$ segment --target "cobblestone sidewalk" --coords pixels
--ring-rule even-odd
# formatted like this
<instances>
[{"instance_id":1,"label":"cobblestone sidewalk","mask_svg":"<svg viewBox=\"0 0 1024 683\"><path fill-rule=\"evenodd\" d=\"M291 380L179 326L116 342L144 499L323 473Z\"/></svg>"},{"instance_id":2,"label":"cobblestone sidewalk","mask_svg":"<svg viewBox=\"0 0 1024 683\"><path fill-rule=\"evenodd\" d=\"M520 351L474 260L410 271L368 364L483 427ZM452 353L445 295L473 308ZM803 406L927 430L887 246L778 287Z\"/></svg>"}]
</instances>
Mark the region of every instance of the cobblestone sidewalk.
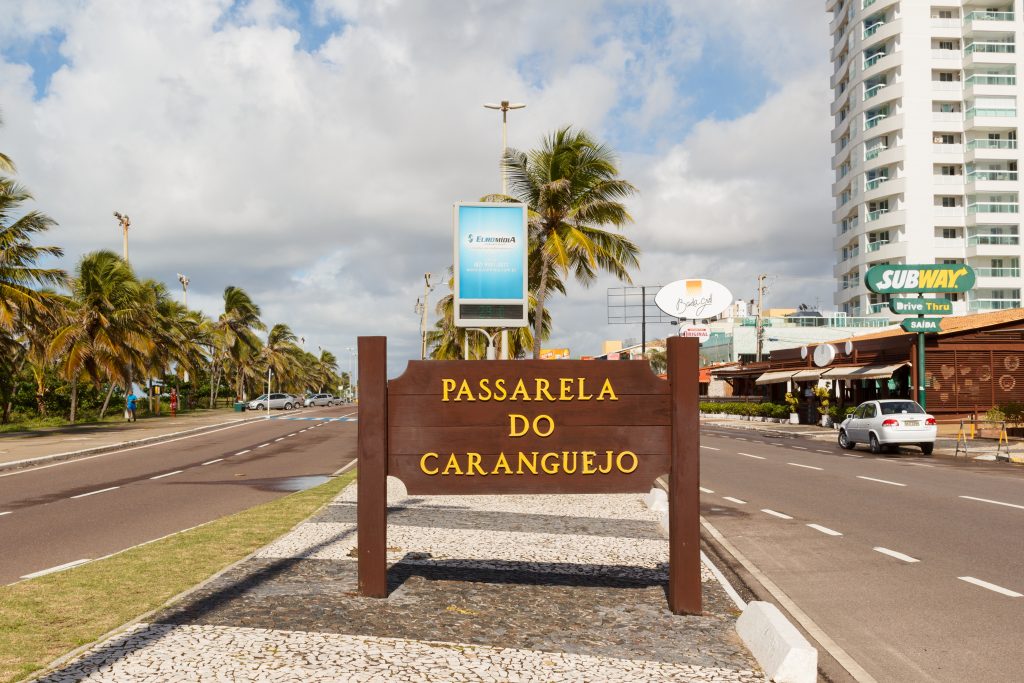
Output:
<instances>
[{"instance_id":1,"label":"cobblestone sidewalk","mask_svg":"<svg viewBox=\"0 0 1024 683\"><path fill-rule=\"evenodd\" d=\"M706 569L702 575L706 614L699 617L674 616L666 609L667 541L639 496L474 496L410 498L398 481L389 480L389 598L382 601L357 596L354 484L319 514L179 604L96 647L42 681L430 681L765 681L735 633L736 608Z\"/></svg>"}]
</instances>

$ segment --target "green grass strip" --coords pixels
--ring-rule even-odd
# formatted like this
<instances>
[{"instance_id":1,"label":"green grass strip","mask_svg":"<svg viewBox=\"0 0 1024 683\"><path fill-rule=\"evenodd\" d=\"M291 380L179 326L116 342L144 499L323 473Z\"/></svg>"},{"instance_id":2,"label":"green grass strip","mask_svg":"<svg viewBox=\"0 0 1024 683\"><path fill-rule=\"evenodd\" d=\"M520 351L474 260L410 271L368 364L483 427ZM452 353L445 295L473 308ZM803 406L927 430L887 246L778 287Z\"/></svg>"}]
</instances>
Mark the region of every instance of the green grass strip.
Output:
<instances>
[{"instance_id":1,"label":"green grass strip","mask_svg":"<svg viewBox=\"0 0 1024 683\"><path fill-rule=\"evenodd\" d=\"M73 569L0 588L0 682L17 681L76 648L92 642L121 625L163 605L168 600L279 537L331 500L356 476L354 470L311 489L295 493L181 533Z\"/></svg>"}]
</instances>

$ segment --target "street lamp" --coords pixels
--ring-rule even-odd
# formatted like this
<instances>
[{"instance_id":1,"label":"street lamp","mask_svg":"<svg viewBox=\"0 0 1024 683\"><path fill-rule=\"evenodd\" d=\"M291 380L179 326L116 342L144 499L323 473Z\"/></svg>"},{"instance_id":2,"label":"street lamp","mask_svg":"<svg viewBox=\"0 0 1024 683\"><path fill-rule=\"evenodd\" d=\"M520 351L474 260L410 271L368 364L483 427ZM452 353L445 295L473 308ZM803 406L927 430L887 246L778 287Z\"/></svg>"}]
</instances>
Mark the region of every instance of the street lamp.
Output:
<instances>
[{"instance_id":1,"label":"street lamp","mask_svg":"<svg viewBox=\"0 0 1024 683\"><path fill-rule=\"evenodd\" d=\"M355 360L357 356L356 348L352 347L346 347L346 349L350 354L350 364L349 385L349 389L353 399L356 399L356 389L357 385L354 378L356 365Z\"/></svg>"},{"instance_id":2,"label":"street lamp","mask_svg":"<svg viewBox=\"0 0 1024 683\"><path fill-rule=\"evenodd\" d=\"M187 297L188 293L188 286L191 280L185 275L177 272L177 277L183 288L184 298L184 305L187 310L188 306L188 301Z\"/></svg>"},{"instance_id":3,"label":"street lamp","mask_svg":"<svg viewBox=\"0 0 1024 683\"><path fill-rule=\"evenodd\" d=\"M421 316L420 324L421 330L421 360L425 360L426 350L427 319L428 303L428 298L430 293L434 288L431 284L432 273L424 273L425 286L424 295L422 300L418 299L413 311Z\"/></svg>"},{"instance_id":4,"label":"street lamp","mask_svg":"<svg viewBox=\"0 0 1024 683\"><path fill-rule=\"evenodd\" d=\"M506 100L502 100L500 104L488 103L482 105L486 108L502 112L502 165L500 163L502 183L502 193L506 195L508 194L506 173L503 165L503 161L507 150L507 111L525 108L527 106L522 103L511 103Z\"/></svg>"},{"instance_id":5,"label":"street lamp","mask_svg":"<svg viewBox=\"0 0 1024 683\"><path fill-rule=\"evenodd\" d=\"M120 213L116 211L113 214L118 221L123 231L123 258L127 264L129 259L128 254L128 231L131 223L129 216Z\"/></svg>"}]
</instances>

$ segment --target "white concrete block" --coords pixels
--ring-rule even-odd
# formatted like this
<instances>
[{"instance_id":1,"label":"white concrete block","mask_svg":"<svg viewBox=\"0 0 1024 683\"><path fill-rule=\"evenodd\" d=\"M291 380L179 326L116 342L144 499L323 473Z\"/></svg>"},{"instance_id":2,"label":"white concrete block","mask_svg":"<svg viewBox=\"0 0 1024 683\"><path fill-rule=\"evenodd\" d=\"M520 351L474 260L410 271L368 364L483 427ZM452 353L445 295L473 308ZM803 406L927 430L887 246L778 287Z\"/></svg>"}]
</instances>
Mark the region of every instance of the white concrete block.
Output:
<instances>
[{"instance_id":1,"label":"white concrete block","mask_svg":"<svg viewBox=\"0 0 1024 683\"><path fill-rule=\"evenodd\" d=\"M815 683L817 679L817 651L774 605L767 602L755 601L749 603L737 622L737 632L770 679L778 683Z\"/></svg>"},{"instance_id":2,"label":"white concrete block","mask_svg":"<svg viewBox=\"0 0 1024 683\"><path fill-rule=\"evenodd\" d=\"M668 500L667 493L659 487L653 487L647 495L642 499L647 507L652 510L659 511L654 507L660 503L665 505L664 510L667 510L667 504Z\"/></svg>"}]
</instances>

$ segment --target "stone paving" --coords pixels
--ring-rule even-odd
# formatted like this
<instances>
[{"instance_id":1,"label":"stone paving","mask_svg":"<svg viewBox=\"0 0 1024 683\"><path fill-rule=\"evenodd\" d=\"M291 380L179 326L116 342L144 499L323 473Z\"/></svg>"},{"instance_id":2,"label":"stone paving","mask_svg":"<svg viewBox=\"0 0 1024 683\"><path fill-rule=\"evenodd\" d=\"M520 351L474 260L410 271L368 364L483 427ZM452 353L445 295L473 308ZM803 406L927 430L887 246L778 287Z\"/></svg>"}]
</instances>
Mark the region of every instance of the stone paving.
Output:
<instances>
[{"instance_id":1,"label":"stone paving","mask_svg":"<svg viewBox=\"0 0 1024 683\"><path fill-rule=\"evenodd\" d=\"M350 486L324 510L248 560L152 619L97 646L80 658L41 679L49 683L77 681L765 681L735 633L736 609L718 583L702 568L705 614L699 617L674 616L666 608L668 542L639 496L473 496L410 498L397 480L389 480L389 597L383 600L358 597L355 555L355 485Z\"/></svg>"}]
</instances>

